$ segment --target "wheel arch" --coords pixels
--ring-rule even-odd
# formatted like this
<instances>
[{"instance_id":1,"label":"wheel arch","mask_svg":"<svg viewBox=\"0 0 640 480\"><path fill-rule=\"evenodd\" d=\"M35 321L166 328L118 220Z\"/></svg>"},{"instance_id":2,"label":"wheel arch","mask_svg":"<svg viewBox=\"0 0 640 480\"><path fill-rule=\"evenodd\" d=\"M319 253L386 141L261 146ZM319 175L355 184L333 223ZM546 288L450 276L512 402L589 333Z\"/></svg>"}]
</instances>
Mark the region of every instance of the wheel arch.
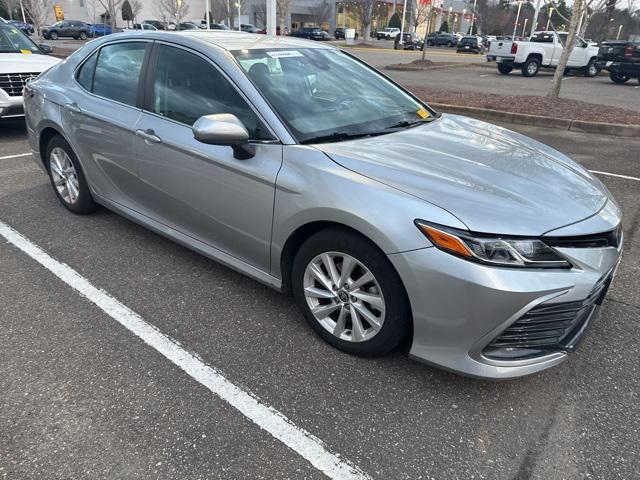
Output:
<instances>
[{"instance_id":1,"label":"wheel arch","mask_svg":"<svg viewBox=\"0 0 640 480\"><path fill-rule=\"evenodd\" d=\"M62 129L56 125L51 123L47 123L47 124L41 127L38 137L38 144L40 159L44 168L47 169L46 148L51 139L57 136L61 136L68 144L69 142L68 140L62 132Z\"/></svg>"},{"instance_id":2,"label":"wheel arch","mask_svg":"<svg viewBox=\"0 0 640 480\"><path fill-rule=\"evenodd\" d=\"M527 57L525 61L525 63L530 60L535 59L539 61L542 66L543 56L541 53L530 53Z\"/></svg>"}]
</instances>

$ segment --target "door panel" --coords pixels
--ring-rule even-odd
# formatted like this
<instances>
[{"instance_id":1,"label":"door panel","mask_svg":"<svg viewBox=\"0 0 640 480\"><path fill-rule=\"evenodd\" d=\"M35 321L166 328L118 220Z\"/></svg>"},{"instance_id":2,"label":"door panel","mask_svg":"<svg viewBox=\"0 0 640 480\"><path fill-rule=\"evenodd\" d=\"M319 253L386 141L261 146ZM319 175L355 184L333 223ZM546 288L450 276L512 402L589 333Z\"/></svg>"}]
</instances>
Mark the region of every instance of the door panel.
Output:
<instances>
[{"instance_id":1,"label":"door panel","mask_svg":"<svg viewBox=\"0 0 640 480\"><path fill-rule=\"evenodd\" d=\"M139 171L142 181L139 198L143 208L141 212L169 226L225 252L264 271L269 272L271 229L276 176L282 163L282 144L257 144L255 157L243 161L235 158L231 147L202 144L194 139L190 127L143 112L136 129L151 131L160 139L161 143L152 143L139 137L135 138L135 155L139 161Z\"/></svg>"},{"instance_id":2,"label":"door panel","mask_svg":"<svg viewBox=\"0 0 640 480\"><path fill-rule=\"evenodd\" d=\"M87 175L88 182L96 193L118 203L135 208L140 183L137 164L133 153L135 132L134 127L141 114L141 109L136 106L139 76L149 42L125 42L106 45L83 63L75 76L79 84L78 88L68 89L66 102L62 109L64 127Z\"/></svg>"}]
</instances>

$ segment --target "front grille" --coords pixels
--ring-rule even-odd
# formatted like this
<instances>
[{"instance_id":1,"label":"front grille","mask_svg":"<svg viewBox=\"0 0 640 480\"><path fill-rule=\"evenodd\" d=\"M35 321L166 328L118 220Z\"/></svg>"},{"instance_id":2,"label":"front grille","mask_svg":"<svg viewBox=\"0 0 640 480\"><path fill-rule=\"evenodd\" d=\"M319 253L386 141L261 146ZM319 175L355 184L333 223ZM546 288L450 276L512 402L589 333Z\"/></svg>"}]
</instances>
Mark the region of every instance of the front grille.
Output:
<instances>
[{"instance_id":1,"label":"front grille","mask_svg":"<svg viewBox=\"0 0 640 480\"><path fill-rule=\"evenodd\" d=\"M28 80L34 78L40 74L36 72L34 73L20 73L4 74L0 74L0 89L4 90L10 96L21 96L24 86Z\"/></svg>"},{"instance_id":2,"label":"front grille","mask_svg":"<svg viewBox=\"0 0 640 480\"><path fill-rule=\"evenodd\" d=\"M505 360L532 358L554 352L571 350L577 344L595 309L603 300L613 275L609 273L601 278L585 300L579 301L549 304L542 303L531 309L507 328L499 335L484 349L483 353L486 357Z\"/></svg>"}]
</instances>

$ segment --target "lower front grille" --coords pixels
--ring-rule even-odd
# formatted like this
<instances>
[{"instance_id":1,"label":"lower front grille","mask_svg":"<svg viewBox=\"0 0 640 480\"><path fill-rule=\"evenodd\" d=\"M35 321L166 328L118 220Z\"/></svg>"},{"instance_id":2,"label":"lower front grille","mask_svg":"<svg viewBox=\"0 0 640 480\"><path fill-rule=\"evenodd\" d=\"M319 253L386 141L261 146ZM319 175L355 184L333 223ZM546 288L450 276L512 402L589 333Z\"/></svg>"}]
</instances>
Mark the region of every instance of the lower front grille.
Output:
<instances>
[{"instance_id":1,"label":"lower front grille","mask_svg":"<svg viewBox=\"0 0 640 480\"><path fill-rule=\"evenodd\" d=\"M10 96L21 96L24 87L27 81L38 76L40 74L36 72L37 73L18 73L0 74L0 89L4 90Z\"/></svg>"},{"instance_id":2,"label":"lower front grille","mask_svg":"<svg viewBox=\"0 0 640 480\"><path fill-rule=\"evenodd\" d=\"M483 351L483 355L490 358L505 360L526 359L548 354L554 352L571 350L578 342L592 315L597 305L601 303L605 296L612 277L610 273L601 278L585 300L579 301L549 304L542 303L528 311L493 340Z\"/></svg>"}]
</instances>

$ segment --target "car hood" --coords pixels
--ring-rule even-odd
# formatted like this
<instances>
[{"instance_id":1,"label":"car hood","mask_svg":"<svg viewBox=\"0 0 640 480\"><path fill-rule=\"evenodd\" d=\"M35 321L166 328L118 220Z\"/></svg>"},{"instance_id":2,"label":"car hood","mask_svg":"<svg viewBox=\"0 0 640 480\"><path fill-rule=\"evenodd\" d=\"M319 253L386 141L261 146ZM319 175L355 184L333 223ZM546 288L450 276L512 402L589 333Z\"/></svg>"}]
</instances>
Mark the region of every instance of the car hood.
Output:
<instances>
[{"instance_id":1,"label":"car hood","mask_svg":"<svg viewBox=\"0 0 640 480\"><path fill-rule=\"evenodd\" d=\"M0 74L7 73L39 73L46 70L52 66L60 62L61 60L55 57L37 54L5 53L0 53Z\"/></svg>"},{"instance_id":2,"label":"car hood","mask_svg":"<svg viewBox=\"0 0 640 480\"><path fill-rule=\"evenodd\" d=\"M488 233L538 236L557 228L580 221L597 213L608 202L608 192L599 181L583 168L559 152L536 141L506 129L480 121L455 115L444 115L439 119L427 124L386 135L343 142L315 145L334 161L344 167L445 209L457 217L472 231Z\"/></svg>"}]
</instances>

